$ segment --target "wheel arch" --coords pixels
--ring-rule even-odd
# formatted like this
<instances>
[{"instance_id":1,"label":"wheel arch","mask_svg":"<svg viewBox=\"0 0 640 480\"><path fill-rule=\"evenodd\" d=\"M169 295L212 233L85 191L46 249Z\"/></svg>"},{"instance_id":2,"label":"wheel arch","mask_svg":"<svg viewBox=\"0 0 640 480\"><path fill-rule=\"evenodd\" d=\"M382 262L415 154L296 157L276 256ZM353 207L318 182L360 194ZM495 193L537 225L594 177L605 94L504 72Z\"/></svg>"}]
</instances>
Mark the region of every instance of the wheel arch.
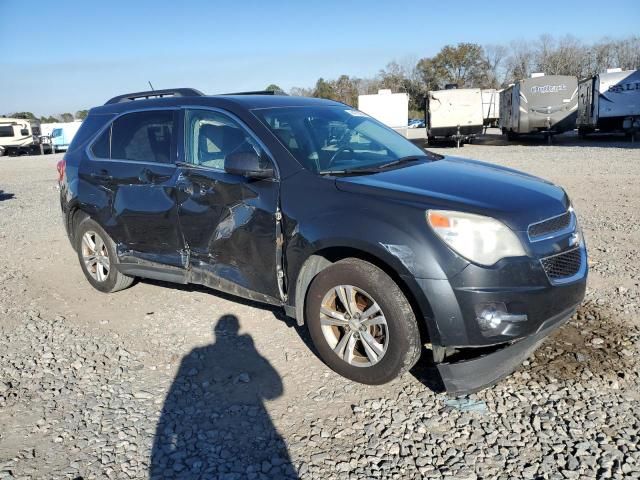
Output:
<instances>
[{"instance_id":1,"label":"wheel arch","mask_svg":"<svg viewBox=\"0 0 640 480\"><path fill-rule=\"evenodd\" d=\"M85 218L91 218L91 216L86 210L82 209L80 205L76 204L69 207L68 211L65 217L65 225L69 239L75 251L76 246L75 243L75 233L77 228L80 224Z\"/></svg>"},{"instance_id":2,"label":"wheel arch","mask_svg":"<svg viewBox=\"0 0 640 480\"><path fill-rule=\"evenodd\" d=\"M378 252L373 252L354 247L336 246L329 246L317 250L310 254L303 263L294 282L289 283L295 288L290 297L294 302L289 311L293 310L298 325L303 325L305 321L304 306L308 290L315 276L329 266L341 260L348 258L356 258L371 263L385 272L399 287L409 302L417 318L422 342L427 343L432 336L428 320L434 316L429 302L421 292L417 284L411 280L413 276L403 267L397 265L398 261L390 255L386 256Z\"/></svg>"}]
</instances>

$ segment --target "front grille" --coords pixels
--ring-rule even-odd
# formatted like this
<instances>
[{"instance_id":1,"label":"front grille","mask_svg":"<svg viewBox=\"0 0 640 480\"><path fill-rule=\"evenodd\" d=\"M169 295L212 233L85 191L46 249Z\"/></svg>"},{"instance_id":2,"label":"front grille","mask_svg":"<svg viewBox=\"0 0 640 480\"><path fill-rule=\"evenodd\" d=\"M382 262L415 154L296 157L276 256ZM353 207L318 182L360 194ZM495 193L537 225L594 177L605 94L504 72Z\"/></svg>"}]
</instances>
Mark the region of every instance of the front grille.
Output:
<instances>
[{"instance_id":1,"label":"front grille","mask_svg":"<svg viewBox=\"0 0 640 480\"><path fill-rule=\"evenodd\" d=\"M554 233L566 229L571 223L571 211L568 211L561 215L530 225L528 229L529 238L533 239Z\"/></svg>"},{"instance_id":2,"label":"front grille","mask_svg":"<svg viewBox=\"0 0 640 480\"><path fill-rule=\"evenodd\" d=\"M582 259L582 253L580 247L552 256L541 259L541 263L548 277L552 281L571 277L577 274L580 270Z\"/></svg>"}]
</instances>

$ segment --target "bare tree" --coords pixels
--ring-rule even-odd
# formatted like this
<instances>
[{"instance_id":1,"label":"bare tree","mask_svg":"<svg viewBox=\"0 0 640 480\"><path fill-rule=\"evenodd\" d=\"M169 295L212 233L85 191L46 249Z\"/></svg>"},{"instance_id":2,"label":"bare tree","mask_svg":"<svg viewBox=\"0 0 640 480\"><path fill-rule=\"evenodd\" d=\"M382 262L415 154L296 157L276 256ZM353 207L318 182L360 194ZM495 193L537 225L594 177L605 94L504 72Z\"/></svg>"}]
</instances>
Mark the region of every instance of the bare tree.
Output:
<instances>
[{"instance_id":1,"label":"bare tree","mask_svg":"<svg viewBox=\"0 0 640 480\"><path fill-rule=\"evenodd\" d=\"M289 95L294 96L312 97L313 95L313 89L309 88L297 87L292 87L289 91Z\"/></svg>"},{"instance_id":2,"label":"bare tree","mask_svg":"<svg viewBox=\"0 0 640 480\"><path fill-rule=\"evenodd\" d=\"M384 69L380 70L378 77L379 76L381 88L391 89L395 93L402 92L406 92L407 76L406 72L402 65L395 61L388 63Z\"/></svg>"},{"instance_id":3,"label":"bare tree","mask_svg":"<svg viewBox=\"0 0 640 480\"><path fill-rule=\"evenodd\" d=\"M484 55L487 65L490 86L495 88L500 86L505 81L507 74L506 67L505 65L508 53L508 49L505 45L495 44L491 44L484 47Z\"/></svg>"},{"instance_id":4,"label":"bare tree","mask_svg":"<svg viewBox=\"0 0 640 480\"><path fill-rule=\"evenodd\" d=\"M506 60L507 75L505 81L505 85L513 82L519 79L529 77L532 71L535 56L535 52L529 43L522 41L513 41L510 45L510 54Z\"/></svg>"},{"instance_id":5,"label":"bare tree","mask_svg":"<svg viewBox=\"0 0 640 480\"><path fill-rule=\"evenodd\" d=\"M614 52L614 56L617 61L617 66L623 69L628 70L636 69L640 68L640 36L631 36L631 37L615 42L613 48Z\"/></svg>"}]
</instances>

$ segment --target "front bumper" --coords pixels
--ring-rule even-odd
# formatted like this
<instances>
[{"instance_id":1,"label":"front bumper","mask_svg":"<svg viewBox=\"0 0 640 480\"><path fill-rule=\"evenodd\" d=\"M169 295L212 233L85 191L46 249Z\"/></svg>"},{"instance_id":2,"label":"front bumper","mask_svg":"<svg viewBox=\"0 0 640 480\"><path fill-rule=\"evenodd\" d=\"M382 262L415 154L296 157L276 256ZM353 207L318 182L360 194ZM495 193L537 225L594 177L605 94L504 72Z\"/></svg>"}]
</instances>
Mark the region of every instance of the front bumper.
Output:
<instances>
[{"instance_id":1,"label":"front bumper","mask_svg":"<svg viewBox=\"0 0 640 480\"><path fill-rule=\"evenodd\" d=\"M566 322L577 309L574 307L551 318L542 324L536 333L501 349L475 359L450 363L444 362L436 365L448 395L456 395L468 394L491 385L513 372L527 358L537 349L546 337Z\"/></svg>"},{"instance_id":2,"label":"front bumper","mask_svg":"<svg viewBox=\"0 0 640 480\"><path fill-rule=\"evenodd\" d=\"M582 246L581 266L577 275L551 283L538 259L524 258L500 262L492 268L487 268L471 265L450 279L414 279L419 288L419 295L426 299L431 310L426 319L434 354L434 359L448 393L458 395L478 390L495 382L511 372L536 349L540 342L553 330L565 322L575 311L584 299L588 271L586 249ZM505 316L495 329L481 324L486 305L500 305Z\"/></svg>"}]
</instances>

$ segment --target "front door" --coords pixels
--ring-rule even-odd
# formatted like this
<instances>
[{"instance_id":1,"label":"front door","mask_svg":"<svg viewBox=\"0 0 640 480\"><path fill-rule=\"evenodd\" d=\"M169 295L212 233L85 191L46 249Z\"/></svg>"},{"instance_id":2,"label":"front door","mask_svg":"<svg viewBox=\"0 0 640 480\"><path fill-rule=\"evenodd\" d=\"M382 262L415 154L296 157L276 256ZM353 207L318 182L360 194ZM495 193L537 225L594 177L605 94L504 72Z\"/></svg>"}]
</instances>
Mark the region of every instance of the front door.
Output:
<instances>
[{"instance_id":1,"label":"front door","mask_svg":"<svg viewBox=\"0 0 640 480\"><path fill-rule=\"evenodd\" d=\"M178 174L175 160L177 156L176 126L179 110L148 110L128 113L117 118L107 127L90 147L91 160L80 165L81 196L90 199L97 210L91 214L103 227L114 241L121 262L150 267L170 265L184 268L183 241L179 231L174 183Z\"/></svg>"},{"instance_id":2,"label":"front door","mask_svg":"<svg viewBox=\"0 0 640 480\"><path fill-rule=\"evenodd\" d=\"M254 149L262 155L266 153L249 129L229 113L217 110L197 109L184 109L184 163L180 165L177 181L178 216L183 237L189 253L192 281L245 296L256 293L255 298L264 300L280 298L277 275L276 228L276 213L278 206L279 182L273 179L256 180L226 173L224 169L225 157L231 153Z\"/></svg>"}]
</instances>

